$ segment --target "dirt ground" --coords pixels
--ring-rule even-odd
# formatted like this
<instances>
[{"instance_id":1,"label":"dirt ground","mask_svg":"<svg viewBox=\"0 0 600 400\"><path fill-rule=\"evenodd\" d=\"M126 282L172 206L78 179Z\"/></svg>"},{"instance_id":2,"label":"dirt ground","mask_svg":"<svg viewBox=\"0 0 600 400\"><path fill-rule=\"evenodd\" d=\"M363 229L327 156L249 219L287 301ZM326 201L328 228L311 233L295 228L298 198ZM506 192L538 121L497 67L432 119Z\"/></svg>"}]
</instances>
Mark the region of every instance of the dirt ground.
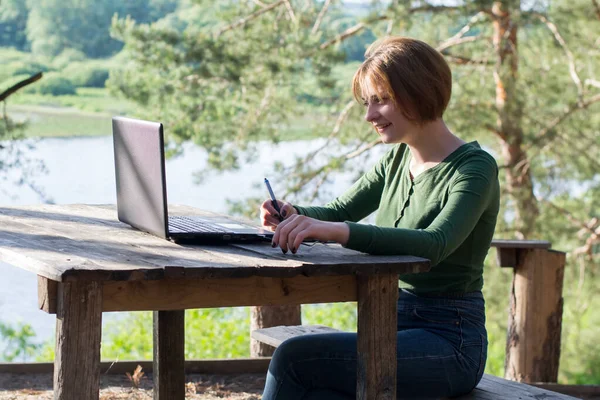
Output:
<instances>
[{"instance_id":1,"label":"dirt ground","mask_svg":"<svg viewBox=\"0 0 600 400\"><path fill-rule=\"evenodd\" d=\"M195 400L213 400L220 399L243 400L260 400L265 381L265 374L245 374L241 375L186 375L186 399ZM0 400L52 400L52 382L53 378L51 374L0 374ZM138 388L134 387L134 383L125 375L103 375L101 379L101 385L100 400L152 400L152 375L145 375L140 378Z\"/></svg>"}]
</instances>

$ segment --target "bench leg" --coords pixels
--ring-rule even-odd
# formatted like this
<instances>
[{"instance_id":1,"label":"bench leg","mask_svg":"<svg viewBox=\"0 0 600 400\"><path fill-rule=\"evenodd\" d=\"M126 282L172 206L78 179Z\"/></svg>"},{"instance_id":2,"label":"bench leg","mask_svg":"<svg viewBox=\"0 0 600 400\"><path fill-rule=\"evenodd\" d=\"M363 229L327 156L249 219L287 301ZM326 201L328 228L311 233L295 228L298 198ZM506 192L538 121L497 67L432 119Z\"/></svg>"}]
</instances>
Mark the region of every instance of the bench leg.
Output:
<instances>
[{"instance_id":1,"label":"bench leg","mask_svg":"<svg viewBox=\"0 0 600 400\"><path fill-rule=\"evenodd\" d=\"M184 332L185 310L178 310L176 311L154 311L153 316L153 350L154 354L153 361L154 400L185 400L185 371L184 364L185 360L184 349Z\"/></svg>"},{"instance_id":2,"label":"bench leg","mask_svg":"<svg viewBox=\"0 0 600 400\"><path fill-rule=\"evenodd\" d=\"M54 369L54 400L89 399L99 399L100 358L100 351L102 320L102 286L100 282L75 282L59 283L57 290L57 309L56 338Z\"/></svg>"},{"instance_id":3,"label":"bench leg","mask_svg":"<svg viewBox=\"0 0 600 400\"><path fill-rule=\"evenodd\" d=\"M397 368L396 351L398 280L398 274L383 274L372 276L357 276L358 292L358 326L357 349L358 353L357 374L357 400L392 400L396 398L396 372Z\"/></svg>"}]
</instances>

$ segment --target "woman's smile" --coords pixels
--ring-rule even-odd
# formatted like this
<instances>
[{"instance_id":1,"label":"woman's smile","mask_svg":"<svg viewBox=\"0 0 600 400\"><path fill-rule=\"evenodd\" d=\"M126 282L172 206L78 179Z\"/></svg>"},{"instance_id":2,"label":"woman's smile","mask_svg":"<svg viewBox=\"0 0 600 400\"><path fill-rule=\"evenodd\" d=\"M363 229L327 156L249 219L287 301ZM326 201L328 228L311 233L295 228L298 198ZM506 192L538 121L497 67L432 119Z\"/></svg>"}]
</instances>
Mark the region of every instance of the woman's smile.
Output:
<instances>
[{"instance_id":1,"label":"woman's smile","mask_svg":"<svg viewBox=\"0 0 600 400\"><path fill-rule=\"evenodd\" d=\"M384 131L387 128L393 124L390 123L385 123L381 124L373 124L376 130L380 133Z\"/></svg>"}]
</instances>

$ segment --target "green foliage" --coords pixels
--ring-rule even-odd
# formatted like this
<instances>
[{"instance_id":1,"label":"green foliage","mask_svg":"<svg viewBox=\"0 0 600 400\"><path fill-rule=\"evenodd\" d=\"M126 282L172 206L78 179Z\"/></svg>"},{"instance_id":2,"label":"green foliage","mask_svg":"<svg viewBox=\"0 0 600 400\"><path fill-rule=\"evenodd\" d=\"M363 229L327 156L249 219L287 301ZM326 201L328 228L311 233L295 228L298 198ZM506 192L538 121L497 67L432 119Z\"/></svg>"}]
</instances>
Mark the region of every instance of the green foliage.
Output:
<instances>
[{"instance_id":1,"label":"green foliage","mask_svg":"<svg viewBox=\"0 0 600 400\"><path fill-rule=\"evenodd\" d=\"M64 74L69 77L75 86L80 87L104 88L105 84L109 77L109 70L107 67L90 64L81 64L77 63L65 69Z\"/></svg>"},{"instance_id":2,"label":"green foliage","mask_svg":"<svg viewBox=\"0 0 600 400\"><path fill-rule=\"evenodd\" d=\"M11 362L17 360L24 362L35 354L41 346L31 340L36 336L31 326L32 325L20 323L15 327L0 322L0 337L6 344L2 354L2 359L8 362Z\"/></svg>"},{"instance_id":3,"label":"green foliage","mask_svg":"<svg viewBox=\"0 0 600 400\"><path fill-rule=\"evenodd\" d=\"M49 56L55 56L68 49L73 49L81 52L90 57L103 57L111 55L121 49L122 44L110 37L109 29L113 15L129 16L138 21L146 23L154 21L165 14L174 11L179 1L173 0L131 0L127 1L115 0L98 1L94 0L27 0L29 15L27 22L27 37L30 43L33 53Z\"/></svg>"},{"instance_id":4,"label":"green foliage","mask_svg":"<svg viewBox=\"0 0 600 400\"><path fill-rule=\"evenodd\" d=\"M53 58L53 64L58 70L62 70L68 67L74 63L82 62L86 60L86 55L82 51L71 48L65 48L60 54Z\"/></svg>"},{"instance_id":5,"label":"green foliage","mask_svg":"<svg viewBox=\"0 0 600 400\"><path fill-rule=\"evenodd\" d=\"M228 30L224 22L210 25L190 23L183 33L168 28L136 24L130 20L114 20L113 35L126 43L125 50L131 60L123 69L112 74L107 84L111 90L143 105L153 117L167 122L171 143L192 140L209 151L209 162L215 169L239 168L239 150L248 151L245 158L251 158L255 148L254 140L266 137L276 141L282 139L291 124L286 115L295 110L295 118L302 118L304 110L298 106L299 98L306 98L303 82L307 79L316 79L323 93L335 83L331 67L344 59L344 54L332 47L326 51L314 52L320 41L320 35L311 35L307 25L316 18L319 9L314 7L295 24L282 20L276 14L268 13L242 27L244 40L240 40L236 30ZM248 12L256 11L259 6L248 3L249 8L240 9L235 1L213 3L203 2L207 14L216 16L215 21L238 21ZM265 35L276 26L278 35ZM310 101L316 101L317 93L310 93Z\"/></svg>"},{"instance_id":6,"label":"green foliage","mask_svg":"<svg viewBox=\"0 0 600 400\"><path fill-rule=\"evenodd\" d=\"M230 358L249 356L250 336L250 312L248 307L241 308L226 308L186 310L185 323L185 355L187 359ZM152 312L140 312L138 313L125 313L124 319L107 324L103 335L102 358L106 360L143 359L152 359ZM303 307L303 322L309 324L327 324L336 328L351 331L356 331L356 303L351 303L338 304L308 305ZM52 353L46 351L46 357Z\"/></svg>"},{"instance_id":7,"label":"green foliage","mask_svg":"<svg viewBox=\"0 0 600 400\"><path fill-rule=\"evenodd\" d=\"M40 72L46 72L51 71L51 67L43 63L34 61L28 62L19 62L7 65L7 70L11 70L11 74L14 76L21 75L26 75L31 76L36 74Z\"/></svg>"},{"instance_id":8,"label":"green foliage","mask_svg":"<svg viewBox=\"0 0 600 400\"><path fill-rule=\"evenodd\" d=\"M302 318L303 324L312 325L323 325L349 332L356 332L357 328L357 307L355 302L349 302L347 303L315 304L305 305L302 306Z\"/></svg>"},{"instance_id":9,"label":"green foliage","mask_svg":"<svg viewBox=\"0 0 600 400\"><path fill-rule=\"evenodd\" d=\"M25 31L29 12L24 0L2 0L0 7L0 46L13 47L20 50L26 49L28 43Z\"/></svg>"},{"instance_id":10,"label":"green foliage","mask_svg":"<svg viewBox=\"0 0 600 400\"><path fill-rule=\"evenodd\" d=\"M40 82L40 84L35 87L34 91L43 95L48 95L57 96L75 94L76 92L76 87L71 80L60 75L56 74L47 74Z\"/></svg>"}]
</instances>

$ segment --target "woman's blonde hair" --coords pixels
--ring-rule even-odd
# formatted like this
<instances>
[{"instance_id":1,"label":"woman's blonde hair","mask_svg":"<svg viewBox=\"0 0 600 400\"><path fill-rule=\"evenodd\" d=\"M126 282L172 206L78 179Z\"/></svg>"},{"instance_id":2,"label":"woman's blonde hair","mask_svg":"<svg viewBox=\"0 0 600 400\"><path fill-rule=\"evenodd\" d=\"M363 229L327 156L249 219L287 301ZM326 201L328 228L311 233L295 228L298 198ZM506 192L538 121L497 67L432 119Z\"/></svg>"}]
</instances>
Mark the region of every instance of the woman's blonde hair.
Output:
<instances>
[{"instance_id":1,"label":"woman's blonde hair","mask_svg":"<svg viewBox=\"0 0 600 400\"><path fill-rule=\"evenodd\" d=\"M403 114L412 121L422 123L441 118L449 102L451 96L452 78L450 69L443 56L436 50L424 42L416 39L405 37L385 37L375 42L366 50L365 60L353 77L352 90L355 98L364 103L367 87L375 91L374 95L381 99L390 98Z\"/></svg>"}]
</instances>

